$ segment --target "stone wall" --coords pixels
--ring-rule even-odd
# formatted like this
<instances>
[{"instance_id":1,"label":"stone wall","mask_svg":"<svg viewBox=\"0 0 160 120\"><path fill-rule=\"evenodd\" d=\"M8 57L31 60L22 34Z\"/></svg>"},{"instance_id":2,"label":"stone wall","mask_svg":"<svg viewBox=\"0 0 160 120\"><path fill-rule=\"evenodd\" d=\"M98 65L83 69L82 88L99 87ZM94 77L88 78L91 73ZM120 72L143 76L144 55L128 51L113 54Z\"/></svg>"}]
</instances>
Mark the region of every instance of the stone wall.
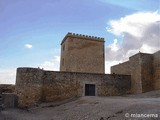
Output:
<instances>
[{"instance_id":1,"label":"stone wall","mask_svg":"<svg viewBox=\"0 0 160 120\"><path fill-rule=\"evenodd\" d=\"M104 77L101 82L101 87L100 96L111 96L122 95L131 93L131 76L129 75L121 75L108 74L104 75Z\"/></svg>"},{"instance_id":2,"label":"stone wall","mask_svg":"<svg viewBox=\"0 0 160 120\"><path fill-rule=\"evenodd\" d=\"M147 54L141 53L139 57L140 57L140 61L141 73L140 71L141 76L142 88L142 92L146 92L151 91L154 89L153 86L154 81L153 76L153 55L151 54Z\"/></svg>"},{"instance_id":3,"label":"stone wall","mask_svg":"<svg viewBox=\"0 0 160 120\"><path fill-rule=\"evenodd\" d=\"M42 79L43 75L43 70L35 68L19 68L17 69L16 82L16 92L18 96L18 102L19 106L25 107L26 106L30 106L32 105L40 102L42 98L41 99L42 95L42 92L43 78Z\"/></svg>"},{"instance_id":4,"label":"stone wall","mask_svg":"<svg viewBox=\"0 0 160 120\"><path fill-rule=\"evenodd\" d=\"M137 54L129 58L130 63L131 75L131 89L132 93L142 93L142 87L141 72L141 67L140 63L141 65L140 58L140 54Z\"/></svg>"},{"instance_id":5,"label":"stone wall","mask_svg":"<svg viewBox=\"0 0 160 120\"><path fill-rule=\"evenodd\" d=\"M77 96L78 96L82 95L80 93L81 86L80 85L80 80L78 80L76 74L67 73L63 72L44 71L43 82L43 101L46 102L60 101L63 100Z\"/></svg>"},{"instance_id":6,"label":"stone wall","mask_svg":"<svg viewBox=\"0 0 160 120\"><path fill-rule=\"evenodd\" d=\"M15 89L15 85L7 84L0 84L0 93L14 93Z\"/></svg>"},{"instance_id":7,"label":"stone wall","mask_svg":"<svg viewBox=\"0 0 160 120\"><path fill-rule=\"evenodd\" d=\"M68 33L61 43L61 58L60 67L60 71L76 72L95 73L104 73L104 60L104 38L91 37L83 35L77 34Z\"/></svg>"},{"instance_id":8,"label":"stone wall","mask_svg":"<svg viewBox=\"0 0 160 120\"><path fill-rule=\"evenodd\" d=\"M139 93L151 91L155 89L160 89L160 51L157 52L153 54L139 53L130 57L128 62L125 62L121 64L116 65L111 67L111 73L120 74L124 74L131 75L131 89L132 93Z\"/></svg>"},{"instance_id":9,"label":"stone wall","mask_svg":"<svg viewBox=\"0 0 160 120\"><path fill-rule=\"evenodd\" d=\"M117 65L111 67L111 73L114 74L112 73L117 74L130 75L131 73L130 68L130 64L128 60L127 62L121 63Z\"/></svg>"},{"instance_id":10,"label":"stone wall","mask_svg":"<svg viewBox=\"0 0 160 120\"><path fill-rule=\"evenodd\" d=\"M154 75L153 73L154 77L154 89L160 89L160 51L159 51L153 54L153 56L154 59L152 60L154 60L153 63Z\"/></svg>"},{"instance_id":11,"label":"stone wall","mask_svg":"<svg viewBox=\"0 0 160 120\"><path fill-rule=\"evenodd\" d=\"M131 84L129 75L118 75L98 74L86 73L66 72L45 71L39 69L25 68L18 68L17 70L16 85L16 91L19 97L19 105L20 107L31 106L35 105L41 102L51 102L60 101L78 96L84 96L85 90L85 84L95 84L95 95L98 96L120 95L124 94L128 94L130 91Z\"/></svg>"},{"instance_id":12,"label":"stone wall","mask_svg":"<svg viewBox=\"0 0 160 120\"><path fill-rule=\"evenodd\" d=\"M153 86L153 81L154 83L153 76L153 58L152 54L139 53L129 58L131 73L131 85L132 93L139 93L146 92L150 91L154 89Z\"/></svg>"},{"instance_id":13,"label":"stone wall","mask_svg":"<svg viewBox=\"0 0 160 120\"><path fill-rule=\"evenodd\" d=\"M18 106L18 98L16 94L12 93L2 93L2 107L5 108L14 108Z\"/></svg>"}]
</instances>

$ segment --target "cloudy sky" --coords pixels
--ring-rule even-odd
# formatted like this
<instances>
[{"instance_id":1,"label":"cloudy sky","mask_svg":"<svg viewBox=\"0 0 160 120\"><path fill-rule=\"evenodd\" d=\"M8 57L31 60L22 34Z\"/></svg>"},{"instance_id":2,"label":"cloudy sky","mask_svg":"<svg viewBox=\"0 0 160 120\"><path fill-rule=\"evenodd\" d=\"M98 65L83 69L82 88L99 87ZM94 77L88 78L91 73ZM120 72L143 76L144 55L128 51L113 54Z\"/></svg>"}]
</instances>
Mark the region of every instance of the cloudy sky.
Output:
<instances>
[{"instance_id":1,"label":"cloudy sky","mask_svg":"<svg viewBox=\"0 0 160 120\"><path fill-rule=\"evenodd\" d=\"M110 73L110 66L127 60L132 55L140 51L143 52L152 53L160 49L160 0L0 0L0 70L0 84L9 83L15 84L16 67L42 67L46 70L59 70L60 54L60 45L61 41L65 35L69 32L71 32L101 37L105 38L105 52L106 73Z\"/></svg>"}]
</instances>

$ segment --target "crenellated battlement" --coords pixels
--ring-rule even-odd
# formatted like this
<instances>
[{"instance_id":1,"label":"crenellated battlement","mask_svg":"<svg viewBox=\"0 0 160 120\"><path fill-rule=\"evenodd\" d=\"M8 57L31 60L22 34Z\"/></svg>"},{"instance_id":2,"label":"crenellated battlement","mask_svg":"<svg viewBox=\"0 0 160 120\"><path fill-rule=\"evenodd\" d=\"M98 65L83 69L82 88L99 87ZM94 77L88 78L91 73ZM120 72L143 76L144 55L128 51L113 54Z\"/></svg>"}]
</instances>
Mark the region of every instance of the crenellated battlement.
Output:
<instances>
[{"instance_id":1,"label":"crenellated battlement","mask_svg":"<svg viewBox=\"0 0 160 120\"><path fill-rule=\"evenodd\" d=\"M94 40L102 42L104 42L104 38L95 36L86 35L82 34L78 34L70 32L69 31L67 35L66 35L62 41L61 46L63 43L67 38L68 37L74 37L84 39L90 40Z\"/></svg>"},{"instance_id":2,"label":"crenellated battlement","mask_svg":"<svg viewBox=\"0 0 160 120\"><path fill-rule=\"evenodd\" d=\"M104 38L100 37L92 36L81 34L79 34L68 32L67 36L71 36L80 37L88 38L100 40L104 40Z\"/></svg>"}]
</instances>

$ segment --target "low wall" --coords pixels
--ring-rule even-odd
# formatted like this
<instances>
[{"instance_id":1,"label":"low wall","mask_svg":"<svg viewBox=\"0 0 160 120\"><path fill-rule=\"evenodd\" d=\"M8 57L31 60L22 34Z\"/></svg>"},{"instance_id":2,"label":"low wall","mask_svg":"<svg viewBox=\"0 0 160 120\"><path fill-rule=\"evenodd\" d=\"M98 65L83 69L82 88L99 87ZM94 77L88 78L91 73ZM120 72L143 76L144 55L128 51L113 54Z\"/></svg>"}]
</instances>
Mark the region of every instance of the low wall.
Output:
<instances>
[{"instance_id":1,"label":"low wall","mask_svg":"<svg viewBox=\"0 0 160 120\"><path fill-rule=\"evenodd\" d=\"M95 95L97 96L101 96L118 95L127 94L130 90L131 85L130 76L126 75L116 75L100 74L84 73L66 72L46 71L40 69L28 68L18 68L17 70L16 85L16 91L19 97L19 106L22 107L35 105L41 102L50 102L66 100L66 99L78 96L84 96L85 90L85 84L95 84Z\"/></svg>"}]
</instances>

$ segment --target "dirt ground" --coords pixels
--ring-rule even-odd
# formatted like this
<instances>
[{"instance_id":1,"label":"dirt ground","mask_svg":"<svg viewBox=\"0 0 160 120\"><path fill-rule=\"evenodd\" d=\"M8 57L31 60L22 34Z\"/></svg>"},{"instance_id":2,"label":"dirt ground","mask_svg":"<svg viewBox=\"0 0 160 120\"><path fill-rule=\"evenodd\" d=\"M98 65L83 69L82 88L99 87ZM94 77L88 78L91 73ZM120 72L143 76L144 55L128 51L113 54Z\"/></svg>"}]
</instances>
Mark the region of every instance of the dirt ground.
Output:
<instances>
[{"instance_id":1,"label":"dirt ground","mask_svg":"<svg viewBox=\"0 0 160 120\"><path fill-rule=\"evenodd\" d=\"M52 103L43 104L38 107L31 108L27 110L15 109L6 109L0 112L0 120L160 120L160 90L158 91L154 91L146 93L134 95L121 96L101 97L82 97L70 102L64 104L58 105L59 104L56 105Z\"/></svg>"}]
</instances>

